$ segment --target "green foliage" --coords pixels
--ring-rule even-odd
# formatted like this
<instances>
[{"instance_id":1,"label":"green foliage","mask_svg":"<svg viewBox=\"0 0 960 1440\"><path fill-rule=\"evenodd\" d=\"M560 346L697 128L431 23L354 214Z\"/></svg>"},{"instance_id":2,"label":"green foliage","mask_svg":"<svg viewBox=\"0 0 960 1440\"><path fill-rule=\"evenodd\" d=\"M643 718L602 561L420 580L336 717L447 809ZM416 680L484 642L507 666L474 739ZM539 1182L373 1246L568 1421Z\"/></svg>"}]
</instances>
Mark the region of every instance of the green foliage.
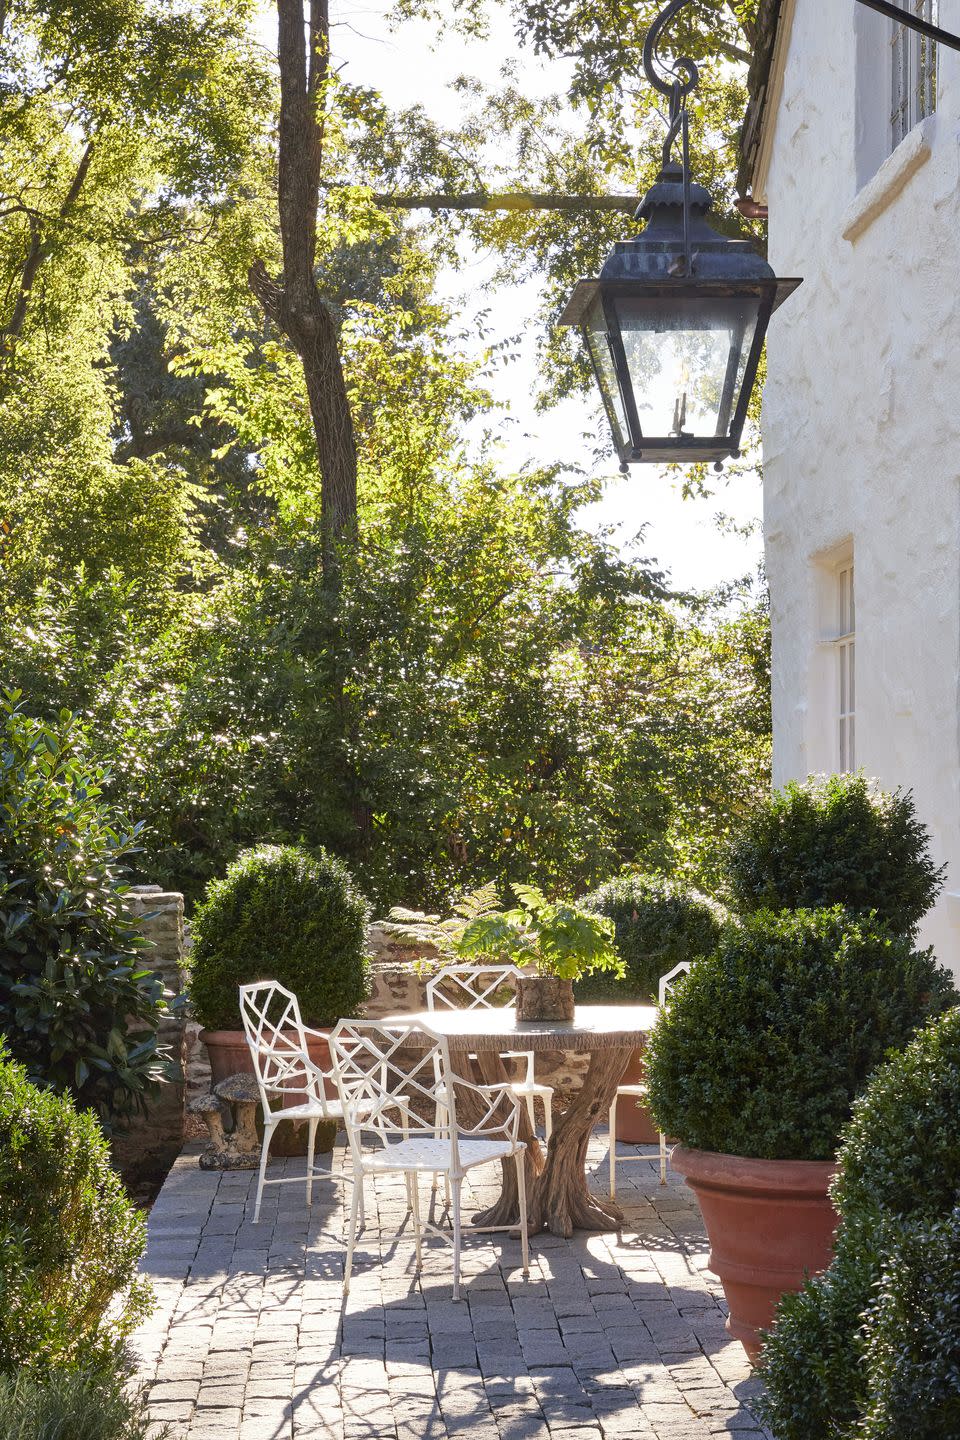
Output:
<instances>
[{"instance_id":1,"label":"green foliage","mask_svg":"<svg viewBox=\"0 0 960 1440\"><path fill-rule=\"evenodd\" d=\"M823 1275L810 1280L799 1295L784 1297L763 1354L767 1417L780 1440L851 1440L864 1434L891 1440L906 1436L899 1397L927 1397L931 1418L945 1419L956 1402L956 1370L947 1363L955 1353L957 1286L955 1209L960 1188L960 1149L955 1118L960 1106L960 1008L951 1008L881 1067L856 1103L841 1146L833 1196L841 1218L834 1261ZM948 1428L914 1431L931 1437L955 1433ZM914 1426L921 1426L927 1412L914 1409Z\"/></svg>"},{"instance_id":2,"label":"green foliage","mask_svg":"<svg viewBox=\"0 0 960 1440\"><path fill-rule=\"evenodd\" d=\"M930 857L928 832L916 816L912 795L901 790L886 795L861 774L812 777L803 785L792 783L760 804L743 826L729 853L728 880L735 904L744 911L841 905L856 911L874 911L898 934L912 934L942 888L946 867L937 868Z\"/></svg>"},{"instance_id":3,"label":"green foliage","mask_svg":"<svg viewBox=\"0 0 960 1440\"><path fill-rule=\"evenodd\" d=\"M579 981L575 993L580 1002L656 1002L659 979L681 961L690 961L717 948L724 917L721 907L696 891L658 875L626 874L607 881L582 901L583 908L613 920L615 946L627 970L621 979L607 973Z\"/></svg>"},{"instance_id":4,"label":"green foliage","mask_svg":"<svg viewBox=\"0 0 960 1440\"><path fill-rule=\"evenodd\" d=\"M119 1370L99 1370L91 1372L56 1371L42 1378L25 1369L14 1377L0 1377L0 1440L163 1440L169 1433L167 1426L159 1430L149 1420L143 1396L129 1394L124 1374Z\"/></svg>"},{"instance_id":5,"label":"green foliage","mask_svg":"<svg viewBox=\"0 0 960 1440\"><path fill-rule=\"evenodd\" d=\"M572 980L596 971L610 971L622 977L624 968L613 944L614 926L607 918L588 913L584 908L571 901L550 902L537 887L515 883L512 887L520 906L504 911L480 914L469 922L454 943L455 954L464 959L533 966L539 974Z\"/></svg>"},{"instance_id":6,"label":"green foliage","mask_svg":"<svg viewBox=\"0 0 960 1440\"><path fill-rule=\"evenodd\" d=\"M142 875L197 895L241 849L262 841L327 848L343 858L381 910L397 902L439 909L486 878L537 883L550 895L582 891L627 865L680 874L712 888L727 831L769 780L768 622L763 595L671 598L650 564L626 559L577 519L602 488L556 466L507 470L488 378L511 358L509 341L477 352L476 326L438 302L435 277L479 245L501 257L500 286L536 271L545 278L545 313L622 228L622 217L570 212L457 212L417 225L372 201L377 190L528 188L577 194L642 188L655 161L660 124L636 85L621 120L644 131L640 157L627 145L611 99L575 86L573 124L563 97L532 98L511 78L494 94L462 81L460 121L447 131L418 108L394 115L375 93L337 81L327 93L317 273L338 328L358 447L360 526L344 554L336 602L320 581L317 515L320 481L301 366L252 298L247 273L255 256L280 269L275 209L275 80L250 32L248 0L103 0L59 6L16 0L3 9L0 175L0 326L19 327L0 368L0 635L4 675L48 721L66 707L84 717L121 809L151 817L142 837ZM718 172L716 134L732 131L737 86L726 63L704 67L711 127L696 161ZM584 382L585 361L553 329L546 354L552 394ZM591 43L608 51L619 27L607 13L591 20ZM563 42L560 16L523 27L547 47ZM696 55L708 54L717 16L696 15Z\"/></svg>"},{"instance_id":7,"label":"green foliage","mask_svg":"<svg viewBox=\"0 0 960 1440\"><path fill-rule=\"evenodd\" d=\"M727 929L716 951L700 959L675 989L669 1009L660 1015L645 1052L650 1104L659 1129L696 1148L767 1159L831 1160L854 1100L888 1050L905 1045L919 1025L957 1000L949 973L937 965L931 951L915 952L906 938L892 936L885 927L837 908L808 911L760 912Z\"/></svg>"},{"instance_id":8,"label":"green foliage","mask_svg":"<svg viewBox=\"0 0 960 1440\"><path fill-rule=\"evenodd\" d=\"M145 1244L145 1220L132 1206L110 1161L109 1150L92 1112L78 1112L70 1099L32 1086L23 1067L0 1053L0 1373L11 1374L24 1367L42 1373L55 1369L79 1369L111 1363L111 1357L149 1308L146 1284L135 1276Z\"/></svg>"},{"instance_id":9,"label":"green foliage","mask_svg":"<svg viewBox=\"0 0 960 1440\"><path fill-rule=\"evenodd\" d=\"M860 1433L868 1440L957 1440L960 1430L960 1205L942 1220L930 1223L913 1222L891 1236L864 1335L864 1364L869 1400Z\"/></svg>"},{"instance_id":10,"label":"green foliage","mask_svg":"<svg viewBox=\"0 0 960 1440\"><path fill-rule=\"evenodd\" d=\"M305 1023L329 1027L343 1016L354 1014L369 992L365 943L369 909L342 862L322 851L311 853L294 847L260 846L241 854L221 879L212 883L194 915L194 943L190 966L189 993L195 1016L208 1029L240 1029L237 985L268 979L277 980L297 995Z\"/></svg>"},{"instance_id":11,"label":"green foliage","mask_svg":"<svg viewBox=\"0 0 960 1440\"><path fill-rule=\"evenodd\" d=\"M169 1070L157 1047L157 1031L164 1007L161 981L145 965L144 940L124 909L124 861L137 837L139 826L128 833L114 810L103 798L109 775L84 757L87 736L75 716L63 711L53 725L29 717L21 707L18 691L0 697L0 924L4 941L0 953L0 1029L34 1081L72 1092L79 1105L95 1107L104 1120L144 1108L148 1097Z\"/></svg>"}]
</instances>

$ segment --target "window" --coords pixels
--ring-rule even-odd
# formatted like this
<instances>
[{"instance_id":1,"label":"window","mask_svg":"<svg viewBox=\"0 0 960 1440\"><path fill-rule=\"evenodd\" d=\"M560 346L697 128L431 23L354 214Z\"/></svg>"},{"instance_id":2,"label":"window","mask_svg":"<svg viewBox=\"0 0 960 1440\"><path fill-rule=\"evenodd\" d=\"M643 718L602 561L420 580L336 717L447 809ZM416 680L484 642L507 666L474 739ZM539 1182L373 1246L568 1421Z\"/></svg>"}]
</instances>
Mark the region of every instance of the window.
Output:
<instances>
[{"instance_id":1,"label":"window","mask_svg":"<svg viewBox=\"0 0 960 1440\"><path fill-rule=\"evenodd\" d=\"M936 102L937 48L931 39L893 22L891 40L892 70L891 149L895 148L923 118L933 113ZM937 24L937 0L900 0L900 7L933 24Z\"/></svg>"},{"instance_id":2,"label":"window","mask_svg":"<svg viewBox=\"0 0 960 1440\"><path fill-rule=\"evenodd\" d=\"M837 632L834 644L836 655L838 712L837 710L838 762L837 767L840 772L848 772L856 769L855 748L855 614L854 569L852 560L840 567L836 573Z\"/></svg>"}]
</instances>

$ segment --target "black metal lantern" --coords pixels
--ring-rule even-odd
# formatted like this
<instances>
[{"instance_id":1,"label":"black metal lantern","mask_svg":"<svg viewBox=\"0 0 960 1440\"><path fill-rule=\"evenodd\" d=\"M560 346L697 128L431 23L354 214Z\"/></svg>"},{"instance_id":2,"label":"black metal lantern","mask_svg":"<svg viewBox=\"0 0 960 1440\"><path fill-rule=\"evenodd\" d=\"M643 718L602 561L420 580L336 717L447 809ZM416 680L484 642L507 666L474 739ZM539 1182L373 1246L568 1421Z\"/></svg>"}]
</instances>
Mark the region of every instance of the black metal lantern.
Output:
<instances>
[{"instance_id":1,"label":"black metal lantern","mask_svg":"<svg viewBox=\"0 0 960 1440\"><path fill-rule=\"evenodd\" d=\"M630 463L714 462L719 469L726 457L736 455L771 313L802 281L779 278L748 241L720 235L705 219L712 203L708 191L689 179L686 97L698 82L697 66L687 58L675 60L670 83L657 76L652 63L659 30L689 0L673 0L652 25L644 49L644 66L651 83L671 100L661 173L636 212L647 224L638 238L616 244L596 280L579 281L558 323L582 327L623 469ZM682 138L682 165L669 158L678 133Z\"/></svg>"}]
</instances>

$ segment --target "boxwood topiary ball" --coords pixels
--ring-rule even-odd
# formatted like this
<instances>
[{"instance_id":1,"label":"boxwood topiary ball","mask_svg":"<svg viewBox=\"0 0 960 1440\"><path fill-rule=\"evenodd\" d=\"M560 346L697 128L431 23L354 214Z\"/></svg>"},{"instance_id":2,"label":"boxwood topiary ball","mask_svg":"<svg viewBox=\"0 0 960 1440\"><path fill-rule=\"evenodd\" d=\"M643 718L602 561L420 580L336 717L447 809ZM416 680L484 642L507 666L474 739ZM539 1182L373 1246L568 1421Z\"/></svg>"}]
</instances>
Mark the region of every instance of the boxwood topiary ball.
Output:
<instances>
[{"instance_id":1,"label":"boxwood topiary ball","mask_svg":"<svg viewBox=\"0 0 960 1440\"><path fill-rule=\"evenodd\" d=\"M330 1027L344 1016L354 1014L369 993L366 941L369 908L342 862L325 852L267 845L242 852L223 878L211 883L193 918L194 945L190 966L189 993L195 1017L206 1029L241 1029L237 986L262 980L277 980L297 995L305 1024Z\"/></svg>"},{"instance_id":2,"label":"boxwood topiary ball","mask_svg":"<svg viewBox=\"0 0 960 1440\"><path fill-rule=\"evenodd\" d=\"M923 1022L957 1000L951 978L928 951L920 952L872 919L835 909L761 912L728 929L715 952L697 961L673 992L670 1008L659 1016L646 1051L651 1108L659 1128L695 1148L763 1159L831 1160L842 1128L849 1118L853 1101L889 1050L904 1046Z\"/></svg>"}]
</instances>

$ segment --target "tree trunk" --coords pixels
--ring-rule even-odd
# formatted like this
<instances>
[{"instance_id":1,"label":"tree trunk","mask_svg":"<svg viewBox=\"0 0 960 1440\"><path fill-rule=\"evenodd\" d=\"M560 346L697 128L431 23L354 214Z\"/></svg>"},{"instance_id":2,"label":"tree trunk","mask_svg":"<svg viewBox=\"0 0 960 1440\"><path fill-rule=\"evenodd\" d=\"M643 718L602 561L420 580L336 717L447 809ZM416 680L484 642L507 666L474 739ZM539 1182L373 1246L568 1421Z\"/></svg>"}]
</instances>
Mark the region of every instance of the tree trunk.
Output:
<instances>
[{"instance_id":1,"label":"tree trunk","mask_svg":"<svg viewBox=\"0 0 960 1440\"><path fill-rule=\"evenodd\" d=\"M357 509L355 437L339 349L339 333L333 311L318 288L315 277L317 212L323 151L323 84L328 73L329 19L327 0L309 0L309 45L305 36L304 0L277 0L281 102L279 129L278 204L283 256L283 275L274 280L259 259L249 270L249 283L267 315L283 333L301 360L309 401L321 480L321 516L325 575L333 587L336 579L336 540L355 531Z\"/></svg>"}]
</instances>

